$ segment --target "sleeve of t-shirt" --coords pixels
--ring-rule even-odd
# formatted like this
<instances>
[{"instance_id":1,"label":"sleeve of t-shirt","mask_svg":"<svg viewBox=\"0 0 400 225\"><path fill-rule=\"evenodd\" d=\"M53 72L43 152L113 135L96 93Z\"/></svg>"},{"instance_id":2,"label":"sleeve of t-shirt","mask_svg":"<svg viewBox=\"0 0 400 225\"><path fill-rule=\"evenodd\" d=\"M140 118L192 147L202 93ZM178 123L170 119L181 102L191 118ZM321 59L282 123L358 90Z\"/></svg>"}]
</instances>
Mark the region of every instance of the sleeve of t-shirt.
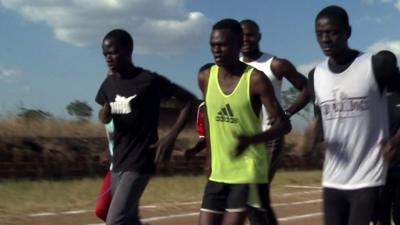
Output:
<instances>
[{"instance_id":1,"label":"sleeve of t-shirt","mask_svg":"<svg viewBox=\"0 0 400 225\"><path fill-rule=\"evenodd\" d=\"M173 96L176 92L178 87L177 86L177 85L172 82L168 79L163 76L156 74L157 87L159 88L159 93L161 98L163 99L167 99Z\"/></svg>"},{"instance_id":2,"label":"sleeve of t-shirt","mask_svg":"<svg viewBox=\"0 0 400 225\"><path fill-rule=\"evenodd\" d=\"M96 96L95 101L102 106L107 102L109 102L108 100L105 92L106 80L104 80L99 89Z\"/></svg>"},{"instance_id":3,"label":"sleeve of t-shirt","mask_svg":"<svg viewBox=\"0 0 400 225\"><path fill-rule=\"evenodd\" d=\"M200 104L197 111L197 130L199 137L205 137L205 128L204 123L203 110L204 102Z\"/></svg>"}]
</instances>

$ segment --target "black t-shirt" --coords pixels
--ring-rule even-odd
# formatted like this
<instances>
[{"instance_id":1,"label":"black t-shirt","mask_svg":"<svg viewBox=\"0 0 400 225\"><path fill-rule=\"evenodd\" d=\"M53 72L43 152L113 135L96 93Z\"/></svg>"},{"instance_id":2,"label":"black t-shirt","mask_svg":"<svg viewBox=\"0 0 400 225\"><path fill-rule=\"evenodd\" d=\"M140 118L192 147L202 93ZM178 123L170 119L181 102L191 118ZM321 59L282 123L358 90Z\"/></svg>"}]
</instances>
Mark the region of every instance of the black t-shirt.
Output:
<instances>
[{"instance_id":1,"label":"black t-shirt","mask_svg":"<svg viewBox=\"0 0 400 225\"><path fill-rule=\"evenodd\" d=\"M123 78L116 76L108 76L101 85L96 97L96 102L101 105L109 102L111 109L112 117L115 129L113 139L114 143L113 160L113 171L117 172L124 171L134 171L145 174L153 173L155 168L154 162L155 154L155 149L151 149L149 146L158 140L158 134L157 132L161 99L171 97L175 92L177 86L165 78L159 75L137 67L136 70L129 76Z\"/></svg>"}]
</instances>

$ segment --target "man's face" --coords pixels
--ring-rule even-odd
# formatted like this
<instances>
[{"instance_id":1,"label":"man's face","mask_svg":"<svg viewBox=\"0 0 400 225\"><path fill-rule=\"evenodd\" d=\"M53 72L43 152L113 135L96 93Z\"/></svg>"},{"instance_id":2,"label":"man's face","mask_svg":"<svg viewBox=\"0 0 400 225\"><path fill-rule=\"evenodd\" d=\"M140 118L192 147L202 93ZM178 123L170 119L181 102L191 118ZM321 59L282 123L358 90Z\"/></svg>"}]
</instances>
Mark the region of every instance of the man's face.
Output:
<instances>
[{"instance_id":1,"label":"man's face","mask_svg":"<svg viewBox=\"0 0 400 225\"><path fill-rule=\"evenodd\" d=\"M329 57L334 57L341 54L345 50L348 48L347 41L349 37L350 28L344 27L346 26L341 25L339 21L332 18L326 17L322 17L317 20L315 29L317 40L324 54Z\"/></svg>"},{"instance_id":2,"label":"man's face","mask_svg":"<svg viewBox=\"0 0 400 225\"><path fill-rule=\"evenodd\" d=\"M257 50L258 48L259 42L261 38L258 28L250 24L241 24L243 31L243 45L241 49L241 52L245 54L247 53L251 53Z\"/></svg>"},{"instance_id":3,"label":"man's face","mask_svg":"<svg viewBox=\"0 0 400 225\"><path fill-rule=\"evenodd\" d=\"M111 39L105 39L102 44L103 54L105 58L107 65L109 69L112 73L119 72L123 71L122 70L127 64L131 59L130 60L130 55L126 49L127 48L122 48L114 39L110 38Z\"/></svg>"},{"instance_id":4,"label":"man's face","mask_svg":"<svg viewBox=\"0 0 400 225\"><path fill-rule=\"evenodd\" d=\"M236 37L233 32L227 29L217 29L212 31L210 39L210 43L211 51L213 55L216 65L223 66L230 65L232 62L237 61L240 53L241 43L240 37Z\"/></svg>"}]
</instances>

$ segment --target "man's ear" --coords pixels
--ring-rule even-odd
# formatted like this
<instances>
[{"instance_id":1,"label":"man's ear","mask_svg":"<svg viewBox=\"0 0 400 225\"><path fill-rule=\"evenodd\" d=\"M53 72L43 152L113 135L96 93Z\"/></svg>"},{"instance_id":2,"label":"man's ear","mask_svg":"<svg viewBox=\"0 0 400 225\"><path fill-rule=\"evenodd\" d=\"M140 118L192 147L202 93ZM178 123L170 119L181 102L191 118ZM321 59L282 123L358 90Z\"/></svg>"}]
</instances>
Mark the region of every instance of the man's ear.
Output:
<instances>
[{"instance_id":1,"label":"man's ear","mask_svg":"<svg viewBox=\"0 0 400 225\"><path fill-rule=\"evenodd\" d=\"M349 39L351 37L352 33L352 27L349 25L347 29L347 39Z\"/></svg>"}]
</instances>

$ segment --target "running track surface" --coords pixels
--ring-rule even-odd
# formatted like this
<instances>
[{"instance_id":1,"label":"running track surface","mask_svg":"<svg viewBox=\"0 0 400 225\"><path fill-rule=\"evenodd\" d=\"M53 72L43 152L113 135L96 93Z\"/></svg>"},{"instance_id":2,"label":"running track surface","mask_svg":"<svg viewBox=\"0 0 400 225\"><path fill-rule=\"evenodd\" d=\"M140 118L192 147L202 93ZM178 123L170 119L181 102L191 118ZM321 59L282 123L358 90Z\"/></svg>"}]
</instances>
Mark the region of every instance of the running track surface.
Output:
<instances>
[{"instance_id":1,"label":"running track surface","mask_svg":"<svg viewBox=\"0 0 400 225\"><path fill-rule=\"evenodd\" d=\"M278 196L274 194L272 197L273 207L279 219L280 224L285 225L305 224L312 225L322 225L323 215L321 211L321 192L321 188L315 185L299 186L288 185L284 187L285 193ZM152 225L197 225L200 203L200 201L183 202L172 204L165 204L143 205L140 209L143 221ZM21 225L27 222L31 225L104 225L104 222L96 218L92 210L86 210L76 209L78 210L53 213L41 213L26 215L18 221L13 222L12 225Z\"/></svg>"}]
</instances>

